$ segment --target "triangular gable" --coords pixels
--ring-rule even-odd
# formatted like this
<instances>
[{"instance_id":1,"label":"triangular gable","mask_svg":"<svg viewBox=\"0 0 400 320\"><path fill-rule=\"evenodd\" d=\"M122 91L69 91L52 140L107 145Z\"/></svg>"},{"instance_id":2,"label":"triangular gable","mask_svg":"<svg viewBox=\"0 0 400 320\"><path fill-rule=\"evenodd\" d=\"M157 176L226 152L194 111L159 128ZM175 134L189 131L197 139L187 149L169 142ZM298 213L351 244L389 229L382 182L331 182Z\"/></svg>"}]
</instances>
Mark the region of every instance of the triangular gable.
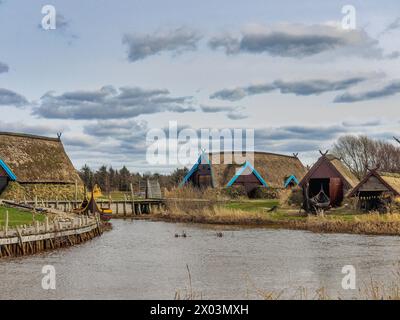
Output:
<instances>
[{"instance_id":1,"label":"triangular gable","mask_svg":"<svg viewBox=\"0 0 400 320\"><path fill-rule=\"evenodd\" d=\"M371 170L357 186L353 188L349 194L348 193L348 197L354 197L362 186L373 176L379 180L379 182L383 184L387 189L392 191L395 195L399 195L399 192L396 190L388 183L383 179L381 175L374 170Z\"/></svg>"},{"instance_id":2,"label":"triangular gable","mask_svg":"<svg viewBox=\"0 0 400 320\"><path fill-rule=\"evenodd\" d=\"M207 155L203 150L197 161L186 175L182 181L179 185L179 187L181 187L185 185L197 169L200 164L208 164L210 167L211 173L212 187L215 187L214 180L214 178L211 164L209 159Z\"/></svg>"},{"instance_id":3,"label":"triangular gable","mask_svg":"<svg viewBox=\"0 0 400 320\"><path fill-rule=\"evenodd\" d=\"M6 173L10 179L10 180L15 181L17 180L17 178L10 168L8 167L4 161L0 159L0 166Z\"/></svg>"},{"instance_id":4,"label":"triangular gable","mask_svg":"<svg viewBox=\"0 0 400 320\"><path fill-rule=\"evenodd\" d=\"M352 188L353 187L347 179L331 162L325 155L324 155L319 158L319 159L308 172L300 182L299 185L303 187L306 182L308 182L311 177L319 168L323 163L327 163L328 166L337 173L339 177L341 177L344 182L348 188Z\"/></svg>"},{"instance_id":5,"label":"triangular gable","mask_svg":"<svg viewBox=\"0 0 400 320\"><path fill-rule=\"evenodd\" d=\"M251 165L249 161L246 161L244 165L240 168L232 179L228 182L227 187L228 187L232 186L239 176L241 176L246 169L250 169L251 173L255 175L260 182L265 186L268 187L268 185L255 168Z\"/></svg>"},{"instance_id":6,"label":"triangular gable","mask_svg":"<svg viewBox=\"0 0 400 320\"><path fill-rule=\"evenodd\" d=\"M295 175L291 175L285 182L284 184L284 188L288 188L286 187L293 181L297 186L299 183L299 182L297 178L296 179Z\"/></svg>"}]
</instances>

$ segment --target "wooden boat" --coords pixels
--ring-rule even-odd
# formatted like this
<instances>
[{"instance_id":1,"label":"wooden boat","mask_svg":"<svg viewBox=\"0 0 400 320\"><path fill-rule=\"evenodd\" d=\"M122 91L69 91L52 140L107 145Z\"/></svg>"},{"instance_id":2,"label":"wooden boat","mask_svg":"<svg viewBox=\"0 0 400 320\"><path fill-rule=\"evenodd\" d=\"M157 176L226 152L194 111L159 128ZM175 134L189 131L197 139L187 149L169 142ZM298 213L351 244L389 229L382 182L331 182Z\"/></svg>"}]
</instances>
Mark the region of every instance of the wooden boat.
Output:
<instances>
[{"instance_id":1,"label":"wooden boat","mask_svg":"<svg viewBox=\"0 0 400 320\"><path fill-rule=\"evenodd\" d=\"M325 193L323 190L323 188L321 185L321 189L319 193L315 196L311 198L310 199L311 204L317 209L325 209L329 208L330 204L330 199Z\"/></svg>"},{"instance_id":2,"label":"wooden boat","mask_svg":"<svg viewBox=\"0 0 400 320\"><path fill-rule=\"evenodd\" d=\"M94 193L92 190L90 200L88 200L86 194L84 199L79 208L73 210L74 213L79 214L93 215L97 213L100 215L100 219L103 221L107 221L111 220L112 216L112 210L108 208L100 208L97 203L95 199Z\"/></svg>"}]
</instances>

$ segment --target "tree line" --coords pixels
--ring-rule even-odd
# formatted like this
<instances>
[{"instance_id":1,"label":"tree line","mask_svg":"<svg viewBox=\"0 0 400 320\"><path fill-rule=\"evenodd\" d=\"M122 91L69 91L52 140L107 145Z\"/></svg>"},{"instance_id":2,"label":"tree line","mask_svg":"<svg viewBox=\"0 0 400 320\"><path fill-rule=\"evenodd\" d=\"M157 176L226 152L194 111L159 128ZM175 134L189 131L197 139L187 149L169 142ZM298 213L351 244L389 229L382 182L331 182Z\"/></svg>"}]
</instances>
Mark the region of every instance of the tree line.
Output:
<instances>
[{"instance_id":1,"label":"tree line","mask_svg":"<svg viewBox=\"0 0 400 320\"><path fill-rule=\"evenodd\" d=\"M347 135L339 138L334 145L332 152L336 157L340 158L343 162L358 179L362 179L367 173L369 169L377 169L383 172L400 173L400 143L393 144L385 140L376 140L363 135L357 136L351 135Z\"/></svg>"},{"instance_id":2,"label":"tree line","mask_svg":"<svg viewBox=\"0 0 400 320\"><path fill-rule=\"evenodd\" d=\"M171 188L178 185L188 171L187 168L177 169L170 174L146 173L142 174L135 172L130 172L128 168L124 166L120 169L115 169L112 167L102 166L96 170L91 169L88 165L84 165L79 172L79 174L86 187L90 190L97 184L101 189L103 191L107 193L113 191L130 191L130 187L131 183L135 193L136 192L143 192L147 179L154 180L158 180L162 187Z\"/></svg>"}]
</instances>

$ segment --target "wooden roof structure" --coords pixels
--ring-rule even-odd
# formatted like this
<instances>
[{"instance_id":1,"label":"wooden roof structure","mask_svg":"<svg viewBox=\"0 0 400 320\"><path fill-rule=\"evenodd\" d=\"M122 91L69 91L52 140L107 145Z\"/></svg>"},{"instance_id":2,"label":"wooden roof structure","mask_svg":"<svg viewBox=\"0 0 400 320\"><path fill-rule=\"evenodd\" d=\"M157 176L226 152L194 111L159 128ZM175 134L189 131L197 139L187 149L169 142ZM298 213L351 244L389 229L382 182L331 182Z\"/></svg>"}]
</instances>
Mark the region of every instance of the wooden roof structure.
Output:
<instances>
[{"instance_id":1,"label":"wooden roof structure","mask_svg":"<svg viewBox=\"0 0 400 320\"><path fill-rule=\"evenodd\" d=\"M34 135L4 132L0 132L0 166L2 162L13 175L17 182L22 183L50 183L71 184L77 182L81 185L81 180L71 161L65 151L59 135L58 139Z\"/></svg>"},{"instance_id":2,"label":"wooden roof structure","mask_svg":"<svg viewBox=\"0 0 400 320\"><path fill-rule=\"evenodd\" d=\"M341 160L336 157L328 153L322 154L318 160L311 168L300 182L299 185L304 187L309 181L317 172L324 164L331 170L337 174L342 180L346 189L350 189L355 187L359 182L356 176L345 166Z\"/></svg>"},{"instance_id":3,"label":"wooden roof structure","mask_svg":"<svg viewBox=\"0 0 400 320\"><path fill-rule=\"evenodd\" d=\"M246 161L245 163L237 172L228 183L227 185L228 187L232 186L241 175L248 175L253 174L263 186L268 187L268 185L262 177L258 172L251 164L249 161Z\"/></svg>"},{"instance_id":4,"label":"wooden roof structure","mask_svg":"<svg viewBox=\"0 0 400 320\"><path fill-rule=\"evenodd\" d=\"M213 176L216 186L221 187L227 186L230 181L244 166L246 161L250 162L252 166L257 173L269 187L276 188L284 188L288 178L293 175L299 181L303 178L307 171L304 166L296 155L292 156L272 153L255 151L257 152L247 153L250 155L248 159L240 152L230 152L210 153L209 158L211 163ZM214 161L219 158L218 162Z\"/></svg>"},{"instance_id":5,"label":"wooden roof structure","mask_svg":"<svg viewBox=\"0 0 400 320\"><path fill-rule=\"evenodd\" d=\"M380 172L376 169L370 171L362 180L361 182L352 189L348 196L350 197L354 197L364 192L387 192L392 194L397 197L400 196L400 174Z\"/></svg>"}]
</instances>

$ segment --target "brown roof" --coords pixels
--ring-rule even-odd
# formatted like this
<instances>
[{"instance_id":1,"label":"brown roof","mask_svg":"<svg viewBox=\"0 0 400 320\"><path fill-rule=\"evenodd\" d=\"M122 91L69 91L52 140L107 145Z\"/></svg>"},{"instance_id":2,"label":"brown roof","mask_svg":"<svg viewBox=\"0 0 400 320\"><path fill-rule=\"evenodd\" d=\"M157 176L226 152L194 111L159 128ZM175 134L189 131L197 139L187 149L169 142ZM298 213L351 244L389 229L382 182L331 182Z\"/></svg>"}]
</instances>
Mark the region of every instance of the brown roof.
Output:
<instances>
[{"instance_id":1,"label":"brown roof","mask_svg":"<svg viewBox=\"0 0 400 320\"><path fill-rule=\"evenodd\" d=\"M313 173L317 170L322 163L327 162L333 169L337 171L342 178L343 178L344 182L348 184L348 187L353 188L360 182L355 175L349 170L341 160L334 156L330 154L321 156L308 172L300 183L301 186L308 181L312 177Z\"/></svg>"},{"instance_id":2,"label":"brown roof","mask_svg":"<svg viewBox=\"0 0 400 320\"><path fill-rule=\"evenodd\" d=\"M0 159L2 159L17 177L17 181L23 183L73 183L76 181L81 182L78 174L65 151L62 142L57 138L51 138L25 134L20 134L4 132L0 132Z\"/></svg>"},{"instance_id":3,"label":"brown roof","mask_svg":"<svg viewBox=\"0 0 400 320\"><path fill-rule=\"evenodd\" d=\"M257 171L269 186L275 188L282 188L286 179L292 175L293 175L300 181L306 173L306 169L297 157L264 152L254 152L254 163L250 162ZM236 170L245 164L246 160L235 161L235 155L240 154L236 152L232 153L229 153L228 157L231 157L233 164L229 164L229 159L225 159L223 151L222 153L215 153L209 154L209 158L212 165L212 170L216 186L220 187L225 186L236 173ZM218 157L219 155L221 157L219 163L216 162L214 157Z\"/></svg>"},{"instance_id":4,"label":"brown roof","mask_svg":"<svg viewBox=\"0 0 400 320\"><path fill-rule=\"evenodd\" d=\"M373 176L377 178L382 184L385 188L387 190L391 191L394 195L399 196L400 196L400 174L393 173L379 172L376 170L370 170L370 172L363 178L361 182L354 187L351 191L348 196L351 197L355 196L361 187Z\"/></svg>"},{"instance_id":5,"label":"brown roof","mask_svg":"<svg viewBox=\"0 0 400 320\"><path fill-rule=\"evenodd\" d=\"M392 173L381 173L381 176L383 180L397 192L397 195L400 195L400 174Z\"/></svg>"}]
</instances>

